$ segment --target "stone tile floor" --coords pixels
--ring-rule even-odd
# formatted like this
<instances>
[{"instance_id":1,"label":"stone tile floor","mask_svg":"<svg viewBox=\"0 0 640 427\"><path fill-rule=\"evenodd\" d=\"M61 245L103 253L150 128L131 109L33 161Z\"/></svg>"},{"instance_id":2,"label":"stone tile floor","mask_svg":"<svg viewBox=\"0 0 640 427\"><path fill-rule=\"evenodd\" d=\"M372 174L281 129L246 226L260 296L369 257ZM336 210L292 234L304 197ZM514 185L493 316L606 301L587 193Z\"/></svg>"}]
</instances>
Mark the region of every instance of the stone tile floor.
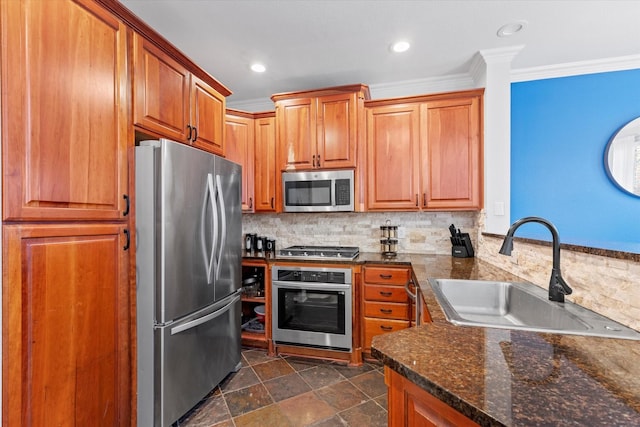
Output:
<instances>
[{"instance_id":1,"label":"stone tile floor","mask_svg":"<svg viewBox=\"0 0 640 427\"><path fill-rule=\"evenodd\" d=\"M180 427L301 427L305 426L322 427L347 426L387 427L387 392L384 380L382 364L365 363L359 367L351 367L333 362L288 356L269 357L264 350L244 349L242 353L242 368L236 373L232 373L191 411L175 424Z\"/></svg>"}]
</instances>

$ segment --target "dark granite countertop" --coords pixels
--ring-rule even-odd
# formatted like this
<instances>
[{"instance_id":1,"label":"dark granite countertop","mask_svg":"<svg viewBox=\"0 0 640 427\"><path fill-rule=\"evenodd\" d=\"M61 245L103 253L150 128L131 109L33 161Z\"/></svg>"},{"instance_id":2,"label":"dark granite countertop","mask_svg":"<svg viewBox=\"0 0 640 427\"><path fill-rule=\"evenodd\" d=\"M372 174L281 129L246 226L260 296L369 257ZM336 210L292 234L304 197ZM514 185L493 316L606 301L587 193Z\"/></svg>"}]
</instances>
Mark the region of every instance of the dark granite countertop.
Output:
<instances>
[{"instance_id":1,"label":"dark granite countertop","mask_svg":"<svg viewBox=\"0 0 640 427\"><path fill-rule=\"evenodd\" d=\"M473 258L464 259L435 255L404 255L400 263L410 262L433 321L424 325L374 337L371 353L392 369L481 425L494 426L640 426L640 342L624 340L540 333L488 328L455 326L447 322L428 283L428 277L516 281L523 280L489 264Z\"/></svg>"},{"instance_id":2,"label":"dark granite countertop","mask_svg":"<svg viewBox=\"0 0 640 427\"><path fill-rule=\"evenodd\" d=\"M425 390L481 425L490 426L640 426L640 342L625 340L540 333L502 329L456 326L447 321L428 283L428 278L446 278L513 281L520 282L524 280L492 265L474 258L455 258L445 255L400 254L393 258L384 257L378 253L361 253L355 260L329 261L321 263L411 265L433 322L400 331L373 337L372 355ZM257 253L246 255L244 259L259 259L268 262L290 262L295 260Z\"/></svg>"}]
</instances>

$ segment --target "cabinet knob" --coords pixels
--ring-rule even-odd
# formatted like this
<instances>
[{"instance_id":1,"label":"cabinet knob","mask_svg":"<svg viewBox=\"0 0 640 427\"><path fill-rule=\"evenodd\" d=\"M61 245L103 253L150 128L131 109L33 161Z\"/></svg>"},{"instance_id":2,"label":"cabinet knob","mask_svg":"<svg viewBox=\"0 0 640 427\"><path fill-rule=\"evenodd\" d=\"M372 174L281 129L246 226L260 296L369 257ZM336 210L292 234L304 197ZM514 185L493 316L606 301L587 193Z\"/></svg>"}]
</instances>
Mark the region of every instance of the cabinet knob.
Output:
<instances>
[{"instance_id":1,"label":"cabinet knob","mask_svg":"<svg viewBox=\"0 0 640 427\"><path fill-rule=\"evenodd\" d=\"M313 155L312 158L312 167L315 168L316 166L316 155Z\"/></svg>"},{"instance_id":2,"label":"cabinet knob","mask_svg":"<svg viewBox=\"0 0 640 427\"><path fill-rule=\"evenodd\" d=\"M190 141L192 137L193 129L191 125L187 125L188 134L187 136L187 140Z\"/></svg>"},{"instance_id":3,"label":"cabinet knob","mask_svg":"<svg viewBox=\"0 0 640 427\"><path fill-rule=\"evenodd\" d=\"M192 142L196 142L196 141L198 138L198 132L196 127L193 127L194 132L194 136L193 137Z\"/></svg>"},{"instance_id":4,"label":"cabinet knob","mask_svg":"<svg viewBox=\"0 0 640 427\"><path fill-rule=\"evenodd\" d=\"M317 160L317 167L320 168L321 166L321 157L318 153Z\"/></svg>"},{"instance_id":5,"label":"cabinet knob","mask_svg":"<svg viewBox=\"0 0 640 427\"><path fill-rule=\"evenodd\" d=\"M416 193L416 199L415 206L418 207L419 205L419 195L420 194Z\"/></svg>"}]
</instances>

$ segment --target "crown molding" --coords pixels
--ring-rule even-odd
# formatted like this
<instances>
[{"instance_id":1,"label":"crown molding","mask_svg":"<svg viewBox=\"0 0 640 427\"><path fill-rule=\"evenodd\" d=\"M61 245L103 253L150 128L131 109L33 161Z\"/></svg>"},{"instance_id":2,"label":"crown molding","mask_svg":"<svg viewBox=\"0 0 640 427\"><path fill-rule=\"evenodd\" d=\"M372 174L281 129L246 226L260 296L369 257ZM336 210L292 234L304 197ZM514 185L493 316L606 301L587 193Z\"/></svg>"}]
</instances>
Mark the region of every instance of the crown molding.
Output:
<instances>
[{"instance_id":1,"label":"crown molding","mask_svg":"<svg viewBox=\"0 0 640 427\"><path fill-rule=\"evenodd\" d=\"M271 111L275 110L275 106L273 101L269 98L256 98L258 99L243 100L234 102L227 99L226 107L247 112L256 112Z\"/></svg>"},{"instance_id":2,"label":"crown molding","mask_svg":"<svg viewBox=\"0 0 640 427\"><path fill-rule=\"evenodd\" d=\"M523 49L524 45L505 48L481 50L474 55L468 72L459 74L437 77L369 85L372 100L411 96L424 94L471 89L478 87L484 76L487 64L505 62L510 62ZM512 69L510 73L512 83L561 77L636 69L640 69L640 54L627 56L589 61L576 62L529 68ZM226 107L249 112L273 111L275 107L273 102L268 98L233 102L228 100Z\"/></svg>"},{"instance_id":3,"label":"crown molding","mask_svg":"<svg viewBox=\"0 0 640 427\"><path fill-rule=\"evenodd\" d=\"M513 59L526 45L516 45L507 47L492 49L485 49L477 52L472 59L469 69L469 73L478 86L485 85L487 64L510 63Z\"/></svg>"},{"instance_id":4,"label":"crown molding","mask_svg":"<svg viewBox=\"0 0 640 427\"><path fill-rule=\"evenodd\" d=\"M620 71L635 69L640 69L640 55L630 55L628 56L610 58L588 61L575 62L546 66L516 69L511 71L511 79L512 83L519 82L581 75Z\"/></svg>"},{"instance_id":5,"label":"crown molding","mask_svg":"<svg viewBox=\"0 0 640 427\"><path fill-rule=\"evenodd\" d=\"M432 93L462 90L475 88L474 80L468 73L459 74L430 78L409 80L390 83L371 84L369 87L371 94L371 99L381 99L401 97Z\"/></svg>"}]
</instances>

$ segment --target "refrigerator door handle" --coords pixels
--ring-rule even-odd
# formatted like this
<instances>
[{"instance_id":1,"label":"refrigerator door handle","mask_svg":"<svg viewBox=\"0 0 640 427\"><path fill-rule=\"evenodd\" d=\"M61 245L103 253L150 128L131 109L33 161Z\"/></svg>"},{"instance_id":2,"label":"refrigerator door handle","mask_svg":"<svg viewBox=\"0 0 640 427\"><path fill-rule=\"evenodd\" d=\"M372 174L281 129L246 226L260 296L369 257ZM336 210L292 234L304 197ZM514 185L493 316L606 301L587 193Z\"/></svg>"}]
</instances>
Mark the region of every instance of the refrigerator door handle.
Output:
<instances>
[{"instance_id":1,"label":"refrigerator door handle","mask_svg":"<svg viewBox=\"0 0 640 427\"><path fill-rule=\"evenodd\" d=\"M217 238L217 216L218 218L215 202L215 198L213 178L212 174L208 174L206 189L204 193L204 197L201 215L201 246L206 268L207 283L211 284L213 280L212 276L215 268L215 246ZM212 211L212 242L210 250L207 249L206 234L205 235L206 226L205 228L207 205L208 198L210 202Z\"/></svg>"},{"instance_id":2,"label":"refrigerator door handle","mask_svg":"<svg viewBox=\"0 0 640 427\"><path fill-rule=\"evenodd\" d=\"M216 262L215 273L215 278L218 279L219 277L222 258L223 254L225 250L227 230L226 211L226 206L223 195L221 179L221 175L216 175L216 187L219 200L220 212L221 240L217 258Z\"/></svg>"},{"instance_id":3,"label":"refrigerator door handle","mask_svg":"<svg viewBox=\"0 0 640 427\"><path fill-rule=\"evenodd\" d=\"M227 312L232 306L236 302L241 298L241 294L237 294L230 302L223 307L215 311L204 316L185 323L170 329L171 336L177 334L193 328L216 318Z\"/></svg>"}]
</instances>

